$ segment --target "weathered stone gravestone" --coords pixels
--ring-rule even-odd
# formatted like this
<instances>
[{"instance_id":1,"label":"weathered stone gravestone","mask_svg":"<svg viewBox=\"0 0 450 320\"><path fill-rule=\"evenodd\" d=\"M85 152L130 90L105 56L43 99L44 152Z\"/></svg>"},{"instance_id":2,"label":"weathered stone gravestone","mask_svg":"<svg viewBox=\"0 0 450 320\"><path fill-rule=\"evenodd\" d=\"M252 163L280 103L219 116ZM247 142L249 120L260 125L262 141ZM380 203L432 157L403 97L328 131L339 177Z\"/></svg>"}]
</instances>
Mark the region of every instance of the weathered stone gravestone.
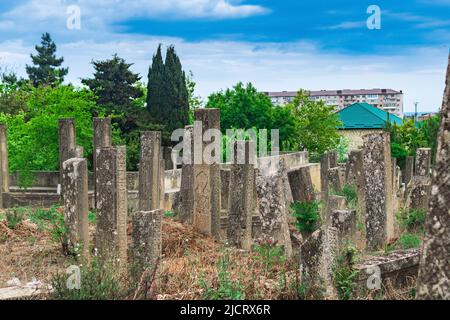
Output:
<instances>
[{"instance_id":1,"label":"weathered stone gravestone","mask_svg":"<svg viewBox=\"0 0 450 320\"><path fill-rule=\"evenodd\" d=\"M59 133L59 159L60 181L61 184L62 180L62 171L63 165L62 167L63 162L71 158L71 151L76 148L76 133L74 121L73 119L59 119L58 123Z\"/></svg>"},{"instance_id":2,"label":"weathered stone gravestone","mask_svg":"<svg viewBox=\"0 0 450 320\"><path fill-rule=\"evenodd\" d=\"M316 196L314 188L312 181L309 167L308 166L297 168L288 172L289 183L292 194L293 201L297 202L301 202L312 201L316 200Z\"/></svg>"},{"instance_id":3,"label":"weathered stone gravestone","mask_svg":"<svg viewBox=\"0 0 450 320\"><path fill-rule=\"evenodd\" d=\"M194 191L194 126L186 126L184 131L183 146L183 154L181 180L179 196L179 206L175 208L177 214L180 220L184 222L193 223Z\"/></svg>"},{"instance_id":4,"label":"weathered stone gravestone","mask_svg":"<svg viewBox=\"0 0 450 320\"><path fill-rule=\"evenodd\" d=\"M140 282L144 272L148 270L148 275L144 281L150 281L156 269L162 254L162 230L163 210L159 209L158 210L148 211L140 211L133 214L132 219L132 229L130 254L132 263L131 268L131 277L136 284Z\"/></svg>"},{"instance_id":5,"label":"weathered stone gravestone","mask_svg":"<svg viewBox=\"0 0 450 320\"><path fill-rule=\"evenodd\" d=\"M76 254L80 253L87 259L89 251L89 230L88 215L89 211L88 200L88 173L87 160L82 158L72 158L64 162L62 167L63 177L62 183L63 187L64 215L67 234L67 241L65 249L67 253Z\"/></svg>"},{"instance_id":6,"label":"weathered stone gravestone","mask_svg":"<svg viewBox=\"0 0 450 320\"><path fill-rule=\"evenodd\" d=\"M74 158L83 158L84 156L84 147L80 146L76 146L75 148L70 150L69 153L69 159Z\"/></svg>"},{"instance_id":7,"label":"weathered stone gravestone","mask_svg":"<svg viewBox=\"0 0 450 320\"><path fill-rule=\"evenodd\" d=\"M333 279L333 268L335 264L336 258L339 253L339 242L337 228L323 226L312 234L303 244L300 249L300 270L303 280L308 282L313 286L321 288L324 290L324 298L329 299L336 299L337 295Z\"/></svg>"},{"instance_id":8,"label":"weathered stone gravestone","mask_svg":"<svg viewBox=\"0 0 450 320\"><path fill-rule=\"evenodd\" d=\"M3 192L9 192L9 163L8 158L7 135L7 129L5 125L0 125L0 168L2 180L1 188Z\"/></svg>"},{"instance_id":9,"label":"weathered stone gravestone","mask_svg":"<svg viewBox=\"0 0 450 320\"><path fill-rule=\"evenodd\" d=\"M356 222L357 224L356 210L334 210L331 215L331 226L337 229L338 236L339 240L341 246L345 245L345 242L349 242L355 244L356 240Z\"/></svg>"},{"instance_id":10,"label":"weathered stone gravestone","mask_svg":"<svg viewBox=\"0 0 450 320\"><path fill-rule=\"evenodd\" d=\"M364 190L364 182L363 167L362 150L352 150L349 155L348 160L346 166L345 180L345 184L350 185L356 186L360 190Z\"/></svg>"},{"instance_id":11,"label":"weathered stone gravestone","mask_svg":"<svg viewBox=\"0 0 450 320\"><path fill-rule=\"evenodd\" d=\"M161 176L165 172L161 170L161 132L147 131L141 133L141 145L139 171L139 211L149 211L162 208L161 195L164 192L163 185L161 185Z\"/></svg>"},{"instance_id":12,"label":"weathered stone gravestone","mask_svg":"<svg viewBox=\"0 0 450 320\"><path fill-rule=\"evenodd\" d=\"M406 161L403 176L403 183L404 181L406 188L412 179L414 175L414 157L412 156L408 156L406 159Z\"/></svg>"},{"instance_id":13,"label":"weathered stone gravestone","mask_svg":"<svg viewBox=\"0 0 450 320\"><path fill-rule=\"evenodd\" d=\"M164 170L171 170L176 169L175 162L174 164L173 157L173 148L169 147L163 147L163 152L164 166Z\"/></svg>"},{"instance_id":14,"label":"weathered stone gravestone","mask_svg":"<svg viewBox=\"0 0 450 320\"><path fill-rule=\"evenodd\" d=\"M392 208L392 190L390 142L390 137L388 133L375 133L364 136L363 160L365 184L366 222L366 242L368 250L377 250L383 248L387 240L394 237L394 224L395 217Z\"/></svg>"},{"instance_id":15,"label":"weathered stone gravestone","mask_svg":"<svg viewBox=\"0 0 450 320\"><path fill-rule=\"evenodd\" d=\"M222 184L221 193L221 206L222 214L228 214L229 207L230 187L231 170L227 169L221 168L221 186Z\"/></svg>"},{"instance_id":16,"label":"weathered stone gravestone","mask_svg":"<svg viewBox=\"0 0 450 320\"><path fill-rule=\"evenodd\" d=\"M93 118L93 168L94 190L94 201L96 204L96 185L95 180L96 182L97 160L98 150L101 148L112 147L112 137L111 118Z\"/></svg>"},{"instance_id":17,"label":"weathered stone gravestone","mask_svg":"<svg viewBox=\"0 0 450 320\"><path fill-rule=\"evenodd\" d=\"M221 142L220 135L220 109L197 109L195 112L194 137L194 197L193 220L194 227L200 232L212 236L218 240L220 239L220 211L221 207L220 200L221 185L220 176L220 146Z\"/></svg>"},{"instance_id":18,"label":"weathered stone gravestone","mask_svg":"<svg viewBox=\"0 0 450 320\"><path fill-rule=\"evenodd\" d=\"M285 254L289 259L292 255L292 247L288 223L289 208L287 206L284 181L280 171L272 175L267 176L263 175L257 175L256 180L256 188L258 208L261 218L261 240L265 242L268 238L280 245L284 246Z\"/></svg>"},{"instance_id":19,"label":"weathered stone gravestone","mask_svg":"<svg viewBox=\"0 0 450 320\"><path fill-rule=\"evenodd\" d=\"M336 167L328 169L328 192L335 193L340 193L342 190L342 183L341 179L340 168L339 167Z\"/></svg>"},{"instance_id":20,"label":"weathered stone gravestone","mask_svg":"<svg viewBox=\"0 0 450 320\"><path fill-rule=\"evenodd\" d=\"M96 233L96 248L100 257L108 259L113 258L118 260L120 266L126 266L127 258L127 213L128 209L127 202L126 173L126 146L117 146L119 147L100 148L97 157L97 202L97 213L98 217Z\"/></svg>"},{"instance_id":21,"label":"weathered stone gravestone","mask_svg":"<svg viewBox=\"0 0 450 320\"><path fill-rule=\"evenodd\" d=\"M347 202L346 198L342 196L333 195L328 197L327 197L325 209L325 213L323 221L325 221L325 224L329 226L331 223L332 215L333 211L338 210L345 210L346 208Z\"/></svg>"},{"instance_id":22,"label":"weathered stone gravestone","mask_svg":"<svg viewBox=\"0 0 450 320\"><path fill-rule=\"evenodd\" d=\"M422 255L419 268L418 282L417 299L435 299L450 300L450 211L449 207L450 201L450 55L446 78L446 86L441 114L442 120L438 138L438 144L436 158L436 163L433 172L431 197L429 206L430 208L426 220Z\"/></svg>"},{"instance_id":23,"label":"weathered stone gravestone","mask_svg":"<svg viewBox=\"0 0 450 320\"><path fill-rule=\"evenodd\" d=\"M415 174L416 176L428 178L430 176L431 160L431 149L429 148L420 148L416 150L416 155Z\"/></svg>"},{"instance_id":24,"label":"weathered stone gravestone","mask_svg":"<svg viewBox=\"0 0 450 320\"><path fill-rule=\"evenodd\" d=\"M332 166L331 162L334 162L334 154L330 154L330 152L326 152L328 153L324 153L321 157L320 166L321 164L321 189L322 193L327 194L328 192L328 170L333 167L336 167L337 165Z\"/></svg>"},{"instance_id":25,"label":"weathered stone gravestone","mask_svg":"<svg viewBox=\"0 0 450 320\"><path fill-rule=\"evenodd\" d=\"M255 210L254 196L255 176L255 170L254 165L256 161L256 148L254 143L247 141L236 141L234 145L234 159L231 167L230 184L233 188L230 188L228 221L227 236L227 240L229 244L241 249L250 250L252 243L252 224L253 214Z\"/></svg>"}]
</instances>

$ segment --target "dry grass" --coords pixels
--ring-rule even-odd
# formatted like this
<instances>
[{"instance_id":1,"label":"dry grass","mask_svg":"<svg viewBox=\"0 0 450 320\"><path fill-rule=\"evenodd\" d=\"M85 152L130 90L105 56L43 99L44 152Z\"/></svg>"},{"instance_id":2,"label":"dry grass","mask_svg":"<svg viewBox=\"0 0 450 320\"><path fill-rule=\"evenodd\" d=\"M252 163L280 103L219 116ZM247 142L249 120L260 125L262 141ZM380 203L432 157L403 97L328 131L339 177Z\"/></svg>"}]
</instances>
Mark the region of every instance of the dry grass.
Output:
<instances>
[{"instance_id":1,"label":"dry grass","mask_svg":"<svg viewBox=\"0 0 450 320\"><path fill-rule=\"evenodd\" d=\"M7 227L6 221L0 221L0 287L5 287L6 283L14 277L19 278L23 284L36 279L43 282L48 283L52 275L59 271L66 263L66 258L62 253L60 245L52 242L48 233L40 231L36 226L26 221L22 221L14 231Z\"/></svg>"}]
</instances>

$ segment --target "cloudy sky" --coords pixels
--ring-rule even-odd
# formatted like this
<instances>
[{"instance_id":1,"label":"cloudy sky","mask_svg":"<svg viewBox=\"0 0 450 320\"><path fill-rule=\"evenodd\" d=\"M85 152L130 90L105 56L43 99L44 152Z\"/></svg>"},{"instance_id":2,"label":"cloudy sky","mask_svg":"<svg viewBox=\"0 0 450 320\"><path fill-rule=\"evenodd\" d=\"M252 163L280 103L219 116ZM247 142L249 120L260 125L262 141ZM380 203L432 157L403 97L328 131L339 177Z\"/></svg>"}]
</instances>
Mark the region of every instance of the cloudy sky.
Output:
<instances>
[{"instance_id":1,"label":"cloudy sky","mask_svg":"<svg viewBox=\"0 0 450 320\"><path fill-rule=\"evenodd\" d=\"M24 76L24 66L30 62L29 55L43 32L50 32L58 47L58 54L65 56L65 65L71 68L67 80L79 84L80 78L90 76L93 71L90 61L109 58L115 53L136 65L132 68L146 79L149 64L158 44L174 45L181 58L184 68L193 71L199 94L204 97L213 92L232 86L238 81L251 82L261 91L340 89L387 88L402 90L405 94L405 111L413 111L413 102L418 101L420 111L436 111L441 105L446 65L450 42L450 0L310 0L246 0L15 0L0 0L0 66L9 68ZM377 5L381 10L381 30L370 30L366 23L370 15L367 10L370 5ZM80 10L80 29L72 17Z\"/></svg>"}]
</instances>

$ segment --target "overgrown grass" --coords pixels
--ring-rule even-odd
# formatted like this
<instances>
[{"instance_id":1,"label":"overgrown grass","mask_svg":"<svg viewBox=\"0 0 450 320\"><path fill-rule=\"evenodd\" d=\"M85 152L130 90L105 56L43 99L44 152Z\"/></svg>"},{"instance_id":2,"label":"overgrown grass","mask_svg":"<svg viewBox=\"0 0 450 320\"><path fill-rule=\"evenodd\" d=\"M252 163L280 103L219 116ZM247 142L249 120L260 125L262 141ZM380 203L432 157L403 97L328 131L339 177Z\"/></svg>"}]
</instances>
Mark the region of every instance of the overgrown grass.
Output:
<instances>
[{"instance_id":1,"label":"overgrown grass","mask_svg":"<svg viewBox=\"0 0 450 320\"><path fill-rule=\"evenodd\" d=\"M284 255L284 248L271 241L263 241L258 244L253 246L253 251L257 253L254 257L255 261L260 261L264 266L266 272L272 272L274 266L284 263L286 259Z\"/></svg>"},{"instance_id":2,"label":"overgrown grass","mask_svg":"<svg viewBox=\"0 0 450 320\"><path fill-rule=\"evenodd\" d=\"M64 214L62 210L59 206L52 206L49 210L42 209L38 209L30 211L29 216L30 221L34 223L42 230L50 232L51 238L54 242L60 243L64 250L67 242L66 240L67 230L65 225Z\"/></svg>"},{"instance_id":3,"label":"overgrown grass","mask_svg":"<svg viewBox=\"0 0 450 320\"><path fill-rule=\"evenodd\" d=\"M409 210L403 209L397 214L397 218L402 226L408 231L412 232L423 231L423 228L425 223L426 215L426 211L422 209L415 209Z\"/></svg>"},{"instance_id":4,"label":"overgrown grass","mask_svg":"<svg viewBox=\"0 0 450 320\"><path fill-rule=\"evenodd\" d=\"M54 276L51 281L51 285L54 290L52 297L57 300L116 300L125 298L127 293L126 287L115 265L111 262L102 263L98 259L93 258L91 263L80 266L80 289L71 289L67 286L70 274L63 273L59 273Z\"/></svg>"},{"instance_id":5,"label":"overgrown grass","mask_svg":"<svg viewBox=\"0 0 450 320\"><path fill-rule=\"evenodd\" d=\"M291 211L292 215L296 218L296 222L295 227L301 232L307 233L311 233L315 231L319 227L320 223L320 209L323 204L319 201L308 201L306 202L296 202L291 205Z\"/></svg>"},{"instance_id":6,"label":"overgrown grass","mask_svg":"<svg viewBox=\"0 0 450 320\"><path fill-rule=\"evenodd\" d=\"M214 283L208 283L203 279L200 280L200 285L204 288L203 299L208 300L241 300L245 299L245 296L242 284L238 281L233 281L231 278L231 274L229 270L231 263L229 254L225 253L219 260L217 264L218 273L217 277L217 281Z\"/></svg>"},{"instance_id":7,"label":"overgrown grass","mask_svg":"<svg viewBox=\"0 0 450 320\"><path fill-rule=\"evenodd\" d=\"M338 295L339 300L348 300L352 298L356 285L355 281L358 275L358 271L354 270L354 265L356 261L356 257L357 249L352 246L346 246L339 255L336 260L336 264L334 270L334 280Z\"/></svg>"},{"instance_id":8,"label":"overgrown grass","mask_svg":"<svg viewBox=\"0 0 450 320\"><path fill-rule=\"evenodd\" d=\"M398 243L401 249L405 249L416 248L420 247L421 243L421 239L419 235L415 234L404 234L400 236Z\"/></svg>"}]
</instances>

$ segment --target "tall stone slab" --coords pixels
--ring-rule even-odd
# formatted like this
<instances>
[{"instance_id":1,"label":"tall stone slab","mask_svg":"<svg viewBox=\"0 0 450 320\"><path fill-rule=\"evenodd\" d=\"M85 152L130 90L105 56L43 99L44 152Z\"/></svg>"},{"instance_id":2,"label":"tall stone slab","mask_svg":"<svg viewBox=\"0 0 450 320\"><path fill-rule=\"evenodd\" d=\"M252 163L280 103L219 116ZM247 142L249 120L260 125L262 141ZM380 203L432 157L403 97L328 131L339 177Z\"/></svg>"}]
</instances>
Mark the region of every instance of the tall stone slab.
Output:
<instances>
[{"instance_id":1,"label":"tall stone slab","mask_svg":"<svg viewBox=\"0 0 450 320\"><path fill-rule=\"evenodd\" d=\"M363 165L362 154L362 150L352 150L349 154L348 160L346 165L345 182L347 185L351 185L355 186L359 189L363 189L364 187Z\"/></svg>"},{"instance_id":2,"label":"tall stone slab","mask_svg":"<svg viewBox=\"0 0 450 320\"><path fill-rule=\"evenodd\" d=\"M89 252L89 230L88 215L89 211L88 192L88 171L87 160L82 158L72 158L64 162L62 167L63 175L62 185L64 206L64 212L65 224L67 232L67 241L66 245L67 253L81 253L87 259Z\"/></svg>"},{"instance_id":3,"label":"tall stone slab","mask_svg":"<svg viewBox=\"0 0 450 320\"><path fill-rule=\"evenodd\" d=\"M446 85L441 113L442 117L440 129L438 136L438 142L436 158L436 163L433 171L431 196L429 205L430 209L425 222L425 236L423 242L422 256L420 262L419 269L417 293L417 299L433 299L450 300L450 202L450 55L446 78Z\"/></svg>"},{"instance_id":4,"label":"tall stone slab","mask_svg":"<svg viewBox=\"0 0 450 320\"><path fill-rule=\"evenodd\" d=\"M328 153L326 153L321 156L320 166L321 169L320 174L321 172L321 191L325 196L328 192L328 171L331 167L330 166L330 161Z\"/></svg>"},{"instance_id":5,"label":"tall stone slab","mask_svg":"<svg viewBox=\"0 0 450 320\"><path fill-rule=\"evenodd\" d=\"M184 131L183 148L183 156L180 188L179 197L179 206L176 210L180 220L189 223L193 223L194 192L194 136L193 134L194 130L194 126L186 126Z\"/></svg>"},{"instance_id":6,"label":"tall stone slab","mask_svg":"<svg viewBox=\"0 0 450 320\"><path fill-rule=\"evenodd\" d=\"M139 172L139 211L150 211L162 208L161 207L161 195L164 191L161 184L161 177L163 173L161 170L161 132L149 131L141 132L141 146Z\"/></svg>"},{"instance_id":7,"label":"tall stone slab","mask_svg":"<svg viewBox=\"0 0 450 320\"><path fill-rule=\"evenodd\" d=\"M131 250L130 249L131 261L131 278L136 285L141 281L142 276L145 271L148 271L148 277L143 281L149 281L158 265L162 255L162 228L163 212L162 208L157 210L149 211L140 211L133 214L132 219Z\"/></svg>"},{"instance_id":8,"label":"tall stone slab","mask_svg":"<svg viewBox=\"0 0 450 320\"><path fill-rule=\"evenodd\" d=\"M327 197L325 209L325 216L323 220L323 222L324 220L326 225L330 226L331 224L332 215L333 211L338 210L345 210L346 208L347 202L346 198L342 196L332 195L328 197Z\"/></svg>"},{"instance_id":9,"label":"tall stone slab","mask_svg":"<svg viewBox=\"0 0 450 320\"><path fill-rule=\"evenodd\" d=\"M316 200L316 196L312 180L310 171L310 167L303 167L297 168L288 172L289 183L292 194L293 200L295 202L303 202L312 201Z\"/></svg>"},{"instance_id":10,"label":"tall stone slab","mask_svg":"<svg viewBox=\"0 0 450 320\"><path fill-rule=\"evenodd\" d=\"M0 125L0 168L2 180L1 188L3 192L9 192L9 162L8 157L7 134L7 129L5 125Z\"/></svg>"},{"instance_id":11,"label":"tall stone slab","mask_svg":"<svg viewBox=\"0 0 450 320\"><path fill-rule=\"evenodd\" d=\"M280 245L284 246L286 257L292 257L292 245L289 231L288 220L289 210L287 204L283 179L281 171L269 176L263 175L257 175L256 180L256 186L257 202L262 225L261 228L261 239L263 240L270 239Z\"/></svg>"},{"instance_id":12,"label":"tall stone slab","mask_svg":"<svg viewBox=\"0 0 450 320\"><path fill-rule=\"evenodd\" d=\"M97 200L96 195L96 184L97 160L98 153L100 148L112 147L112 137L111 118L93 118L93 165L94 187L94 198L95 204Z\"/></svg>"},{"instance_id":13,"label":"tall stone slab","mask_svg":"<svg viewBox=\"0 0 450 320\"><path fill-rule=\"evenodd\" d=\"M231 166L230 184L233 188L230 188L227 236L227 242L231 245L241 249L250 250L252 243L252 221L255 208L254 198L255 174L255 170L254 165L256 161L256 155L253 154L254 144L248 141L236 141L234 145L234 160ZM243 161L239 161L239 155L243 155Z\"/></svg>"},{"instance_id":14,"label":"tall stone slab","mask_svg":"<svg viewBox=\"0 0 450 320\"><path fill-rule=\"evenodd\" d=\"M340 193L342 190L342 185L340 169L339 167L336 167L328 169L328 191L332 193Z\"/></svg>"},{"instance_id":15,"label":"tall stone slab","mask_svg":"<svg viewBox=\"0 0 450 320\"><path fill-rule=\"evenodd\" d=\"M220 154L215 153L220 149L221 140L217 137L211 137L211 142L207 137L210 129L220 132L220 109L196 109L194 115L195 119L194 130L194 194L193 223L194 227L200 232L208 235L212 235L215 239L220 240L220 211L221 207L220 200L221 189L220 172Z\"/></svg>"},{"instance_id":16,"label":"tall stone slab","mask_svg":"<svg viewBox=\"0 0 450 320\"><path fill-rule=\"evenodd\" d=\"M356 229L357 221L356 210L334 210L331 215L331 226L337 229L339 241L341 248L345 246L349 242L356 245Z\"/></svg>"},{"instance_id":17,"label":"tall stone slab","mask_svg":"<svg viewBox=\"0 0 450 320\"><path fill-rule=\"evenodd\" d=\"M73 119L59 119L58 123L59 133L59 159L60 181L61 184L62 180L62 171L63 165L62 167L63 162L71 158L71 154L72 150L76 148L76 135L75 124Z\"/></svg>"},{"instance_id":18,"label":"tall stone slab","mask_svg":"<svg viewBox=\"0 0 450 320\"><path fill-rule=\"evenodd\" d=\"M162 147L163 151L164 167L165 170L171 170L176 169L173 159L173 151L172 147Z\"/></svg>"},{"instance_id":19,"label":"tall stone slab","mask_svg":"<svg viewBox=\"0 0 450 320\"><path fill-rule=\"evenodd\" d=\"M412 156L408 156L406 159L405 166L403 174L403 183L404 181L406 188L412 179L414 175L414 157Z\"/></svg>"},{"instance_id":20,"label":"tall stone slab","mask_svg":"<svg viewBox=\"0 0 450 320\"><path fill-rule=\"evenodd\" d=\"M368 250L375 250L383 248L388 239L394 237L394 230L395 216L392 209L392 180L391 176L392 172L391 165L390 142L390 137L388 133L375 133L364 136L363 158L365 185L366 219L366 242Z\"/></svg>"},{"instance_id":21,"label":"tall stone slab","mask_svg":"<svg viewBox=\"0 0 450 320\"><path fill-rule=\"evenodd\" d=\"M98 217L96 233L96 248L101 258L110 258L118 259L120 266L126 266L127 258L127 213L128 209L127 202L126 171L126 147L123 146L98 149L97 162L97 204L97 213Z\"/></svg>"},{"instance_id":22,"label":"tall stone slab","mask_svg":"<svg viewBox=\"0 0 450 320\"><path fill-rule=\"evenodd\" d=\"M428 178L430 176L431 160L431 155L432 153L430 148L418 148L416 152L415 172L415 176L424 177Z\"/></svg>"},{"instance_id":23,"label":"tall stone slab","mask_svg":"<svg viewBox=\"0 0 450 320\"><path fill-rule=\"evenodd\" d=\"M230 185L231 171L232 170L228 169L221 168L221 186L222 184L221 193L221 206L222 214L226 213L228 214L229 207L230 191Z\"/></svg>"}]
</instances>

